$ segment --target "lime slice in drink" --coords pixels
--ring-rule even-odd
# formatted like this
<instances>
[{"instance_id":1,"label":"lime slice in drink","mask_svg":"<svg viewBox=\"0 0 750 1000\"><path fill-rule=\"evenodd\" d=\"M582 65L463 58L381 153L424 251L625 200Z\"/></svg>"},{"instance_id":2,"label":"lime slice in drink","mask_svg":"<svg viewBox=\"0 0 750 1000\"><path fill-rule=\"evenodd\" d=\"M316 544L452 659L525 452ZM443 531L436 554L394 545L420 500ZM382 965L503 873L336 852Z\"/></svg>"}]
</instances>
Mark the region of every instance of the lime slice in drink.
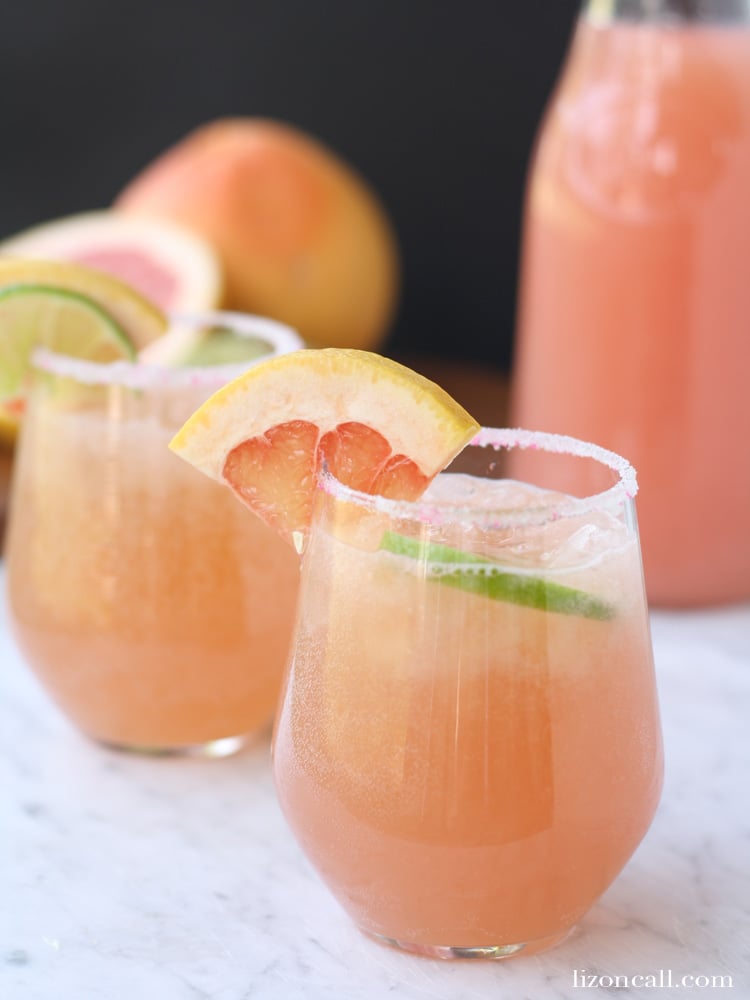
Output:
<instances>
[{"instance_id":1,"label":"lime slice in drink","mask_svg":"<svg viewBox=\"0 0 750 1000\"><path fill-rule=\"evenodd\" d=\"M612 618L616 612L613 606L597 597L586 592L548 580L541 576L517 573L502 569L490 560L475 554L463 552L445 545L428 543L420 539L412 539L393 532L386 532L381 542L381 548L392 553L423 561L436 568L436 572L428 578L444 585L470 592L494 600L500 600L555 613L605 620Z\"/></svg>"},{"instance_id":2,"label":"lime slice in drink","mask_svg":"<svg viewBox=\"0 0 750 1000\"><path fill-rule=\"evenodd\" d=\"M258 337L244 336L228 327L179 324L179 320L174 328L163 336L152 342L139 353L139 360L144 363L172 367L213 367L253 361L269 353L269 343Z\"/></svg>"},{"instance_id":3,"label":"lime slice in drink","mask_svg":"<svg viewBox=\"0 0 750 1000\"><path fill-rule=\"evenodd\" d=\"M45 346L60 353L102 362L135 358L135 345L119 324L102 308L84 294L66 289L42 285L20 284L0 288L0 401L20 396L32 349L38 346Z\"/></svg>"},{"instance_id":4,"label":"lime slice in drink","mask_svg":"<svg viewBox=\"0 0 750 1000\"><path fill-rule=\"evenodd\" d=\"M295 351L304 347L304 343L297 333L286 325L265 317L221 310L191 313L175 313L170 316L171 325L166 333L152 341L139 351L138 359L142 363L172 368L199 367L228 368L232 366L246 365L262 357Z\"/></svg>"},{"instance_id":5,"label":"lime slice in drink","mask_svg":"<svg viewBox=\"0 0 750 1000\"><path fill-rule=\"evenodd\" d=\"M209 366L229 364L244 361L252 361L268 353L268 346L260 340L240 337L230 329L224 328L213 328L188 351L182 360L182 364L189 366Z\"/></svg>"}]
</instances>

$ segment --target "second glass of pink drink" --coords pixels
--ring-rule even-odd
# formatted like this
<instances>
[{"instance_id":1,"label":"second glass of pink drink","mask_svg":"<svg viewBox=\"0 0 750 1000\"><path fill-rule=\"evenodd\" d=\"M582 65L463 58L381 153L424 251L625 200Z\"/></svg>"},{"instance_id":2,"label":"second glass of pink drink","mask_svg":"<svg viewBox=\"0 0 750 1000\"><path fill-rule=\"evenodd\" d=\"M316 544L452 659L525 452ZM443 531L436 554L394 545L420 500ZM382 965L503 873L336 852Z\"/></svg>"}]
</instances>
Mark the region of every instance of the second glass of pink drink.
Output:
<instances>
[{"instance_id":1,"label":"second glass of pink drink","mask_svg":"<svg viewBox=\"0 0 750 1000\"><path fill-rule=\"evenodd\" d=\"M648 828L658 802L662 776L662 753L648 620L634 507L635 478L630 465L606 451L550 435L487 430L414 503L386 500L349 489L324 472L320 480L303 568L296 637L274 737L274 771L280 802L293 831L318 872L359 927L372 936L409 951L446 958L507 956L544 950L562 940L622 870ZM578 498L559 491L572 465L584 468L593 492ZM518 453L525 455L524 482L499 478Z\"/></svg>"},{"instance_id":2,"label":"second glass of pink drink","mask_svg":"<svg viewBox=\"0 0 750 1000\"><path fill-rule=\"evenodd\" d=\"M65 714L92 739L119 748L152 752L229 754L271 724L288 648L299 580L298 557L267 526L245 514L226 489L194 473L167 449L176 428L215 390L242 370L242 365L173 369L122 362L105 366L39 351L35 357L33 385L16 459L7 547L10 618L20 649L40 681ZM293 331L264 320L234 316L208 316L239 334L257 337L260 357L302 346Z\"/></svg>"},{"instance_id":3,"label":"second glass of pink drink","mask_svg":"<svg viewBox=\"0 0 750 1000\"><path fill-rule=\"evenodd\" d=\"M545 117L532 166L526 210L512 422L581 436L627 454L638 468L642 491L639 508L648 595L659 604L689 605L750 598L750 396L747 385L750 360L750 7L737 0L685 4L674 0L585 2L561 79Z\"/></svg>"}]
</instances>

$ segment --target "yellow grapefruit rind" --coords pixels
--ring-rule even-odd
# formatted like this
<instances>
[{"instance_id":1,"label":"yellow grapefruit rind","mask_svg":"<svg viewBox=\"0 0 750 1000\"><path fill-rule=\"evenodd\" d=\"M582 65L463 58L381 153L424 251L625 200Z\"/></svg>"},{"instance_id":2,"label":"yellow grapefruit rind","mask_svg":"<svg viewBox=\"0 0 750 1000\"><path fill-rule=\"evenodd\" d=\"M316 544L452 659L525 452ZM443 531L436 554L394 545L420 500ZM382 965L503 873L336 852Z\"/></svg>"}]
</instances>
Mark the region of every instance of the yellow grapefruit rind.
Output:
<instances>
[{"instance_id":1,"label":"yellow grapefruit rind","mask_svg":"<svg viewBox=\"0 0 750 1000\"><path fill-rule=\"evenodd\" d=\"M262 362L217 392L191 417L170 443L170 449L208 476L221 482L225 458L233 448L277 425L293 420L308 421L318 426L321 435L343 423L359 422L378 431L387 439L394 454L402 454L413 460L425 476L432 477L445 467L481 427L447 392L429 380L392 360L365 350L331 348L302 350Z\"/></svg>"}]
</instances>

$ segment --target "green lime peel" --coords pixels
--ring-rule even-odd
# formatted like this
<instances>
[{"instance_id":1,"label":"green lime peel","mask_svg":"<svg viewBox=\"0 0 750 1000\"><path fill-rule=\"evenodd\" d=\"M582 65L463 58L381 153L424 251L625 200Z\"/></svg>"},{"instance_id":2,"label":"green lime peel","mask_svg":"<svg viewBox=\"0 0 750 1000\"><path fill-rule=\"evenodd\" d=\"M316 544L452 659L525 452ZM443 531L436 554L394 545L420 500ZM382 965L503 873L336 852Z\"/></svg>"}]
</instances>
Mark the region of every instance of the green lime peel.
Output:
<instances>
[{"instance_id":1,"label":"green lime peel","mask_svg":"<svg viewBox=\"0 0 750 1000\"><path fill-rule=\"evenodd\" d=\"M444 545L411 538L389 531L382 538L380 548L391 553L443 566L457 565L456 570L446 570L429 578L436 582L495 600L500 600L555 613L579 616L604 621L614 617L616 611L612 605L583 591L546 580L542 577L501 571L491 560ZM487 566L489 571L459 568L467 566Z\"/></svg>"}]
</instances>

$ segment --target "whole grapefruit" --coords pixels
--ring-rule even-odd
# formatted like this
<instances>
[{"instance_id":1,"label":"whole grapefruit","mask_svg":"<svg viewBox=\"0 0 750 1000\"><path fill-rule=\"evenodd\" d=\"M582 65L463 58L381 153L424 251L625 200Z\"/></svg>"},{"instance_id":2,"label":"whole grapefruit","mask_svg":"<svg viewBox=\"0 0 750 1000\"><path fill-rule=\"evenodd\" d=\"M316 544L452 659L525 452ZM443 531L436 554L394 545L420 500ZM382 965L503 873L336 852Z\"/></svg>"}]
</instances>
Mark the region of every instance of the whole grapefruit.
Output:
<instances>
[{"instance_id":1,"label":"whole grapefruit","mask_svg":"<svg viewBox=\"0 0 750 1000\"><path fill-rule=\"evenodd\" d=\"M209 241L221 256L224 270L227 307L268 316L294 326L311 345L376 349L385 339L394 314L399 281L399 258L394 230L382 202L353 168L320 142L288 124L257 118L226 118L202 125L152 162L126 186L114 203L120 211L166 217L184 225Z\"/></svg>"}]
</instances>

